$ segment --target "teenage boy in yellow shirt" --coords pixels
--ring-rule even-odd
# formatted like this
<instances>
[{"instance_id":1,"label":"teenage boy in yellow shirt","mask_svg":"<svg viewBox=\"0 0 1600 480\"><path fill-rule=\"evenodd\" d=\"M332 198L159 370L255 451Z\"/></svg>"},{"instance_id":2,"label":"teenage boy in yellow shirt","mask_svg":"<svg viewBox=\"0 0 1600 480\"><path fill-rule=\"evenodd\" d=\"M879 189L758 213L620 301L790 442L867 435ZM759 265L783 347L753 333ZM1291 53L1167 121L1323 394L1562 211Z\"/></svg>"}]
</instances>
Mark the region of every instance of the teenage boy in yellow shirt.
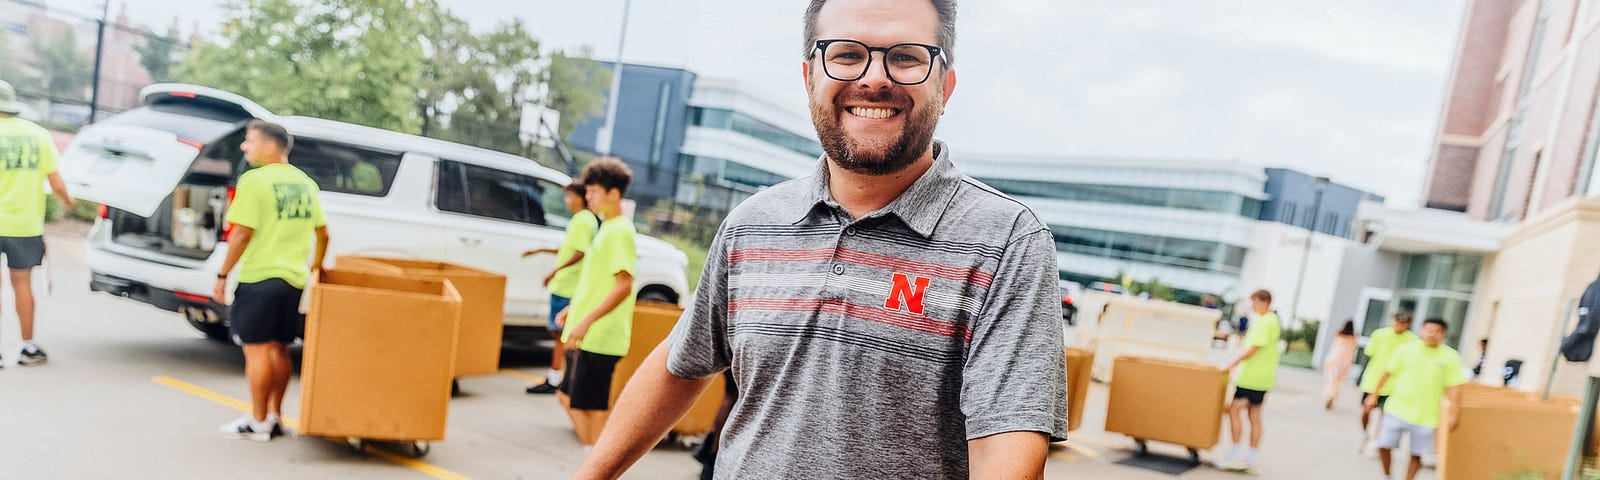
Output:
<instances>
[{"instance_id":1,"label":"teenage boy in yellow shirt","mask_svg":"<svg viewBox=\"0 0 1600 480\"><path fill-rule=\"evenodd\" d=\"M565 349L561 340L562 328L556 321L558 314L568 307L576 291L582 268L582 261L587 254L600 224L598 217L589 209L584 185L575 181L565 187L564 201L567 207L573 214L566 228L563 242L558 249L542 249L525 252L522 257L548 253L557 255L556 261L557 265L543 281L550 293L548 320L548 328L555 341L550 368L547 372L545 383L528 387L525 393L534 394L552 394L556 392L564 377Z\"/></svg>"},{"instance_id":2,"label":"teenage boy in yellow shirt","mask_svg":"<svg viewBox=\"0 0 1600 480\"><path fill-rule=\"evenodd\" d=\"M1411 343L1397 350L1392 356L1377 383L1378 388L1393 385L1393 392L1389 397L1380 428L1378 443L1379 458L1386 478L1391 474L1391 451L1398 448L1402 435L1409 435L1411 456L1406 479L1413 480L1422 467L1421 456L1434 454L1436 433L1441 424L1452 432L1457 425L1463 385L1467 382L1459 352L1442 344L1449 326L1441 319L1430 318L1423 323L1421 343ZM1451 399L1449 413L1442 415L1442 401L1447 396ZM1378 400L1375 396L1366 400L1367 407L1374 407Z\"/></svg>"},{"instance_id":3,"label":"teenage boy in yellow shirt","mask_svg":"<svg viewBox=\"0 0 1600 480\"><path fill-rule=\"evenodd\" d=\"M635 302L633 287L636 260L635 231L631 219L621 214L623 195L631 182L632 174L627 166L613 157L595 160L585 170L581 181L585 186L589 206L603 219L585 259L572 305L557 318L564 328L562 341L568 346L566 377L559 387L567 399L577 435L586 452L594 445L609 415L611 382L616 364L629 349Z\"/></svg>"},{"instance_id":4,"label":"teenage boy in yellow shirt","mask_svg":"<svg viewBox=\"0 0 1600 480\"><path fill-rule=\"evenodd\" d=\"M32 291L31 270L42 265L46 252L43 236L44 215L46 202L43 186L46 181L50 183L52 192L69 211L76 205L57 169L58 152L50 135L45 129L16 116L23 108L10 84L0 80L0 252L5 258L14 295L22 342L18 365L25 366L41 364L47 360L46 354L33 342L35 301Z\"/></svg>"},{"instance_id":5,"label":"teenage boy in yellow shirt","mask_svg":"<svg viewBox=\"0 0 1600 480\"><path fill-rule=\"evenodd\" d=\"M1240 356L1223 370L1231 371L1235 366L1241 366L1235 389L1234 398L1228 409L1231 437L1234 445L1223 465L1224 469L1248 471L1253 468L1263 435L1262 407L1267 394L1275 385L1275 376L1279 361L1278 343L1281 337L1281 323L1276 313L1271 310L1272 296L1267 290L1258 290L1251 295L1252 307L1257 316L1245 336L1245 349ZM1242 448L1243 421L1241 417L1248 413L1250 432L1248 449Z\"/></svg>"}]
</instances>

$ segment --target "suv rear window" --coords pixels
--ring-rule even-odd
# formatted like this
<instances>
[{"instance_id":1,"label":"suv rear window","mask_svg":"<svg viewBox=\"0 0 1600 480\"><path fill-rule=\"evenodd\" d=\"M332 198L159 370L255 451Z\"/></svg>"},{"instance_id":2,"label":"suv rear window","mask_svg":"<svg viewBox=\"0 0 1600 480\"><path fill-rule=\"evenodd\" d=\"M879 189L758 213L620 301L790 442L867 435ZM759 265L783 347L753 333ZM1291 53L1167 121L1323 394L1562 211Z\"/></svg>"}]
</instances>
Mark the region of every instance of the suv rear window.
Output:
<instances>
[{"instance_id":1,"label":"suv rear window","mask_svg":"<svg viewBox=\"0 0 1600 480\"><path fill-rule=\"evenodd\" d=\"M448 160L440 160L438 169L435 206L442 211L541 226L549 225L545 202L552 197L559 199L561 187L549 182L525 175Z\"/></svg>"},{"instance_id":2,"label":"suv rear window","mask_svg":"<svg viewBox=\"0 0 1600 480\"><path fill-rule=\"evenodd\" d=\"M303 171L316 182L322 191L347 194L380 197L387 196L395 178L402 159L402 153L381 151L316 140L296 138L289 156L290 163Z\"/></svg>"}]
</instances>

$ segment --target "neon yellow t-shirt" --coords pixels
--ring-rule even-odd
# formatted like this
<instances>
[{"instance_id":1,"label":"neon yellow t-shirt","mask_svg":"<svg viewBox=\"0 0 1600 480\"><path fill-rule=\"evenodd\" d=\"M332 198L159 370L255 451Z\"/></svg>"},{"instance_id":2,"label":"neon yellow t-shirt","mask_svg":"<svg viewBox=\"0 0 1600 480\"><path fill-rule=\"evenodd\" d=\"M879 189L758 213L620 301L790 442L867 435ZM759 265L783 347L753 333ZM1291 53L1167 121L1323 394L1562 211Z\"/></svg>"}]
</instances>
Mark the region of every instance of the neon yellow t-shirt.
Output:
<instances>
[{"instance_id":1,"label":"neon yellow t-shirt","mask_svg":"<svg viewBox=\"0 0 1600 480\"><path fill-rule=\"evenodd\" d=\"M1446 389L1465 384L1467 380L1458 352L1447 346L1429 347L1421 341L1408 344L1392 354L1385 371L1391 376L1386 386L1392 383L1395 387L1386 404L1385 411L1408 423L1423 427L1436 428L1440 421L1443 400Z\"/></svg>"},{"instance_id":2,"label":"neon yellow t-shirt","mask_svg":"<svg viewBox=\"0 0 1600 480\"><path fill-rule=\"evenodd\" d=\"M1363 351L1368 360L1361 379L1360 390L1366 393L1373 393L1382 374L1387 366L1391 355L1400 348L1420 340L1414 333L1409 330L1397 335L1391 327L1386 327L1374 332L1370 337L1368 344ZM1394 390L1394 385L1391 381L1378 395L1383 396L1390 396Z\"/></svg>"},{"instance_id":3,"label":"neon yellow t-shirt","mask_svg":"<svg viewBox=\"0 0 1600 480\"><path fill-rule=\"evenodd\" d=\"M598 217L588 210L583 210L574 214L565 231L565 237L557 252L556 266L563 265L579 251L587 255L599 225ZM580 262L556 272L549 285L549 293L570 299L575 295L584 261Z\"/></svg>"},{"instance_id":4,"label":"neon yellow t-shirt","mask_svg":"<svg viewBox=\"0 0 1600 480\"><path fill-rule=\"evenodd\" d=\"M637 255L635 247L635 229L630 219L619 216L604 221L598 229L591 248L584 258L577 290L567 320L569 326L579 321L596 309L614 287L616 273L625 271L634 276ZM591 324L580 346L581 350L603 355L622 356L626 354L630 346L635 297L630 294L614 309ZM563 334L563 342L569 342L572 329L568 327Z\"/></svg>"},{"instance_id":5,"label":"neon yellow t-shirt","mask_svg":"<svg viewBox=\"0 0 1600 480\"><path fill-rule=\"evenodd\" d=\"M1278 343L1281 337L1281 323L1275 312L1268 312L1249 324L1244 343L1246 347L1259 347L1253 354L1242 362L1239 376L1236 382L1236 387L1261 391L1269 391L1275 386L1275 376L1279 361Z\"/></svg>"},{"instance_id":6,"label":"neon yellow t-shirt","mask_svg":"<svg viewBox=\"0 0 1600 480\"><path fill-rule=\"evenodd\" d=\"M233 202L227 213L227 222L250 228L255 231L239 263L238 283L253 283L279 277L297 288L305 288L309 274L308 258L313 244L315 228L327 224L320 202L318 185L295 166L285 164L270 164L248 171L240 177Z\"/></svg>"},{"instance_id":7,"label":"neon yellow t-shirt","mask_svg":"<svg viewBox=\"0 0 1600 480\"><path fill-rule=\"evenodd\" d=\"M48 175L57 171L58 153L51 137L47 131L31 122L17 118L0 119L0 237L33 237L42 235L46 204L44 185Z\"/></svg>"}]
</instances>

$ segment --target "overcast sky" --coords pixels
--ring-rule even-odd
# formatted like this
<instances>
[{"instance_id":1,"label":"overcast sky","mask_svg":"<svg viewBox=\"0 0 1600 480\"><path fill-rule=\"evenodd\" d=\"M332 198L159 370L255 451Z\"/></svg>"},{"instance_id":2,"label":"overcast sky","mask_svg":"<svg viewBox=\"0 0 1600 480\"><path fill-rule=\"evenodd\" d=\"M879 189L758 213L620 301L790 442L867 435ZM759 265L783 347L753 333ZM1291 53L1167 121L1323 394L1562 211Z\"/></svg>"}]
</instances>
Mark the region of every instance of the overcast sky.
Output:
<instances>
[{"instance_id":1,"label":"overcast sky","mask_svg":"<svg viewBox=\"0 0 1600 480\"><path fill-rule=\"evenodd\" d=\"M1416 204L1438 119L1465 0L1023 0L968 0L961 5L957 44L959 85L938 135L958 150L1003 153L1235 159L1244 163L1294 168L1388 196L1391 204ZM801 1L699 0L641 0L633 2L624 61L691 68L702 76L730 77L763 87L803 111L805 99L799 72ZM549 46L591 46L602 60L615 58L624 0L555 1L441 0L444 5L482 30L518 18ZM214 31L224 14L220 0L131 0L113 3L113 14L124 2L134 20L163 27L178 17L180 25ZM101 0L50 0L52 6L92 12Z\"/></svg>"}]
</instances>

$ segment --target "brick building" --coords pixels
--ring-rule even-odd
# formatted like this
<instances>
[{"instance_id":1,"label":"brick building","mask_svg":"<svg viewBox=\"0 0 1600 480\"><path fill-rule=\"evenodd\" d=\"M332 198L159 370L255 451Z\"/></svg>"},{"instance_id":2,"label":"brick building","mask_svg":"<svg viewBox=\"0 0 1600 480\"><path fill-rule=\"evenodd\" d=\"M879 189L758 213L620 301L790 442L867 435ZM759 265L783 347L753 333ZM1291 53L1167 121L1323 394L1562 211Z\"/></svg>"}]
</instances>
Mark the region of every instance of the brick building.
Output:
<instances>
[{"instance_id":1,"label":"brick building","mask_svg":"<svg viewBox=\"0 0 1600 480\"><path fill-rule=\"evenodd\" d=\"M1590 0L1472 0L1468 5L1423 196L1426 208L1463 212L1472 219L1503 223L1511 228L1484 262L1466 338L1490 338L1487 369L1495 371L1509 359L1524 361L1521 388L1542 388L1553 364L1567 306L1600 271L1600 180L1596 166L1600 127L1600 7ZM1581 368L1557 367L1557 391L1575 391L1580 387Z\"/></svg>"}]
</instances>

